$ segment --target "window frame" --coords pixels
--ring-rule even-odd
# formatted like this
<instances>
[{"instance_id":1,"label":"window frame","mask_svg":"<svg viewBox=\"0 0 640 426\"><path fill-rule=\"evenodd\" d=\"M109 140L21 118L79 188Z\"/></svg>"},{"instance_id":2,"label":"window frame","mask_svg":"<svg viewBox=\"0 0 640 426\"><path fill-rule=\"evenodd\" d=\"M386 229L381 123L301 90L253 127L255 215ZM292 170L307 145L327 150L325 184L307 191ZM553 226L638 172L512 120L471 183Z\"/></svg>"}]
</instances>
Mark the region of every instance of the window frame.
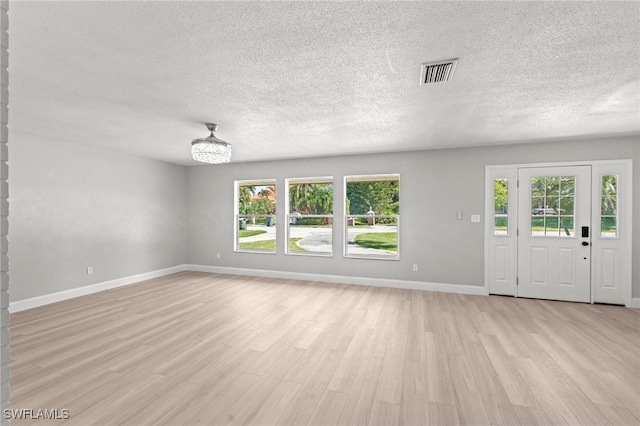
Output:
<instances>
[{"instance_id":1,"label":"window frame","mask_svg":"<svg viewBox=\"0 0 640 426\"><path fill-rule=\"evenodd\" d=\"M507 177L494 177L492 191L494 203L493 214L492 216L493 220L492 224L493 236L498 237L509 237L511 232L511 227L509 211L510 205L509 200L510 202L511 184L511 180ZM506 232L498 231L496 225L496 221L498 214L495 207L496 202L496 198L495 185L497 181L501 181L506 183L505 189L506 193L506 208L506 212L499 215L505 216L506 222Z\"/></svg>"},{"instance_id":2,"label":"window frame","mask_svg":"<svg viewBox=\"0 0 640 426\"><path fill-rule=\"evenodd\" d=\"M576 229L575 192L576 179L572 176L567 176L559 175L557 176L545 176L536 178L532 178L531 182L526 183L531 187L531 200L535 199L542 200L542 203L538 202L538 207L534 208L532 202L529 214L530 220L529 231L532 237L557 238L567 239L568 238L579 238L578 229ZM534 179L544 179L543 194L534 195ZM557 195L548 195L549 179L557 179ZM563 214L564 209L561 206L563 200L573 200L571 203L572 211L571 215ZM571 186L572 192L568 195L562 193L563 182L567 182L568 178L572 182ZM535 233L533 223L535 218L537 223L542 218L542 230ZM562 226L563 221L570 221L572 227ZM550 227L547 223L553 223L554 219L558 227ZM548 199L555 199L550 206ZM538 213L533 213L535 209ZM548 212L549 208L552 212Z\"/></svg>"},{"instance_id":3,"label":"window frame","mask_svg":"<svg viewBox=\"0 0 640 426\"><path fill-rule=\"evenodd\" d=\"M240 214L240 188L243 186L271 186L277 188L277 181L274 177L271 179L261 179L239 180L234 180L234 213L233 218L234 222L233 226L234 232L234 252L239 253L252 253L273 255L277 254L278 241L276 228L277 220L277 190L276 188L276 198L274 201L274 214ZM267 226L273 228L273 233L275 244L274 250L253 249L241 248L240 233L240 220L244 218L264 218L269 218L274 222L273 226Z\"/></svg>"},{"instance_id":4,"label":"window frame","mask_svg":"<svg viewBox=\"0 0 640 426\"><path fill-rule=\"evenodd\" d=\"M318 177L285 178L285 254L295 256L306 256L329 257L333 257L334 253L333 242L334 242L335 216L335 181L333 176L322 176ZM331 220L331 252L309 251L290 251L289 245L292 221L306 218L327 218ZM304 184L302 183L315 184L331 184L333 196L331 213L327 214L294 214L291 210L290 185L294 184Z\"/></svg>"},{"instance_id":5,"label":"window frame","mask_svg":"<svg viewBox=\"0 0 640 426\"><path fill-rule=\"evenodd\" d=\"M608 239L619 239L622 237L619 235L620 209L618 201L620 194L620 189L619 185L620 177L619 173L599 173L599 179L600 183L599 198L600 207L597 211L598 220L594 225L597 225L598 233L599 238ZM615 215L602 214L603 205L602 207L603 199L608 195L603 193L602 186L602 182L605 177L615 177L616 182L615 189ZM603 218L615 218L615 233L603 232Z\"/></svg>"},{"instance_id":6,"label":"window frame","mask_svg":"<svg viewBox=\"0 0 640 426\"><path fill-rule=\"evenodd\" d=\"M400 209L398 204L398 214L393 215L373 214L374 223L377 218L395 218L396 222L396 253L391 255L381 254L349 253L349 220L353 218L360 217L369 218L369 214L349 214L347 210L349 205L347 187L348 183L364 182L397 181L398 189L398 199L400 199L399 195L401 190L400 173L387 173L383 174L375 174L353 175L344 176L343 191L343 206L344 210L343 221L343 257L350 259L366 259L375 260L400 261L401 242Z\"/></svg>"}]
</instances>

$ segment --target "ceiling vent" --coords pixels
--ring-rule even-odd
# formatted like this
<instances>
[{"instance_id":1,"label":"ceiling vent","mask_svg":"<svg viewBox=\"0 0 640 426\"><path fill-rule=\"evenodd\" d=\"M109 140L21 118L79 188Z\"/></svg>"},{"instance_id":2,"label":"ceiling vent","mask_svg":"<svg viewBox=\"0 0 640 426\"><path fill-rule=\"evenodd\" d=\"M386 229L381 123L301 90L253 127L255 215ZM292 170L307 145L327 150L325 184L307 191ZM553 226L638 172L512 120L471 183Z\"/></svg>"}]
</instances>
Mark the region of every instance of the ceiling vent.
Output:
<instances>
[{"instance_id":1,"label":"ceiling vent","mask_svg":"<svg viewBox=\"0 0 640 426\"><path fill-rule=\"evenodd\" d=\"M435 83L439 83L449 81L453 76L458 60L459 59L451 59L449 60L426 63L422 64L421 80L420 85Z\"/></svg>"}]
</instances>

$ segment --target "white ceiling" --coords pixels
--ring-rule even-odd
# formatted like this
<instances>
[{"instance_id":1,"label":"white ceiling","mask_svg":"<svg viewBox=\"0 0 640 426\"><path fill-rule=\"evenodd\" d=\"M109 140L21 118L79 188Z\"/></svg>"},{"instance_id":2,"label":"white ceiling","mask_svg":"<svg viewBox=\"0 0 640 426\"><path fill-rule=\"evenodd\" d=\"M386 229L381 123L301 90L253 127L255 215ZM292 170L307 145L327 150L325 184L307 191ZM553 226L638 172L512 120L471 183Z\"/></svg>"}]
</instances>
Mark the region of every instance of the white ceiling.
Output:
<instances>
[{"instance_id":1,"label":"white ceiling","mask_svg":"<svg viewBox=\"0 0 640 426\"><path fill-rule=\"evenodd\" d=\"M200 164L190 159L190 140L208 135L204 122L219 123L216 136L233 144L233 162L360 153L429 149L640 133L640 2L346 2L9 2L10 125L12 143L33 135L99 146L184 165ZM460 58L452 82L419 86L421 62Z\"/></svg>"}]
</instances>

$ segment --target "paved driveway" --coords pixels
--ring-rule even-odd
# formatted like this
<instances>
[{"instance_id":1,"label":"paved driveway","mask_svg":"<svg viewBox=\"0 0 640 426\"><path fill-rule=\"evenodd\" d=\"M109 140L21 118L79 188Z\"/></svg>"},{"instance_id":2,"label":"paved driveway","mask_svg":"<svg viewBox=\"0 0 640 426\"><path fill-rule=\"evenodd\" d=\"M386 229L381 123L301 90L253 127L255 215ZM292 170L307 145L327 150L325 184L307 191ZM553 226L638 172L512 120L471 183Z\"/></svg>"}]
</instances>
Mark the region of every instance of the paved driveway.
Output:
<instances>
[{"instance_id":1,"label":"paved driveway","mask_svg":"<svg viewBox=\"0 0 640 426\"><path fill-rule=\"evenodd\" d=\"M302 227L290 226L290 238L301 238L297 243L298 246L309 251L324 253L330 253L332 250L332 232L331 228L314 227ZM393 232L397 230L397 226L379 225L374 226L360 227L350 227L348 230L348 250L349 254L395 254L395 252L362 247L354 244L353 240L355 236L366 233L385 232ZM276 227L267 227L263 225L250 225L246 226L248 230L264 230L266 233L240 239L241 242L247 242L271 240L276 238Z\"/></svg>"}]
</instances>

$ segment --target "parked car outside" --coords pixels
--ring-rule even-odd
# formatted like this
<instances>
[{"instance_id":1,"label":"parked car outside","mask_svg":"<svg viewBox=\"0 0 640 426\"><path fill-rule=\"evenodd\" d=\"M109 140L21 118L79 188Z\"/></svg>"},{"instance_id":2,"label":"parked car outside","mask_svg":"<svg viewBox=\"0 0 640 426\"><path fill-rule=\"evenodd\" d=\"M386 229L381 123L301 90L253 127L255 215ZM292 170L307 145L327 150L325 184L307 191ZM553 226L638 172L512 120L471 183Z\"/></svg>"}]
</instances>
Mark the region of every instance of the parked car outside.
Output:
<instances>
[{"instance_id":1,"label":"parked car outside","mask_svg":"<svg viewBox=\"0 0 640 426\"><path fill-rule=\"evenodd\" d=\"M556 213L555 209L554 209L550 207L547 207L543 208L533 208L532 210L532 214L535 215L555 215Z\"/></svg>"}]
</instances>

